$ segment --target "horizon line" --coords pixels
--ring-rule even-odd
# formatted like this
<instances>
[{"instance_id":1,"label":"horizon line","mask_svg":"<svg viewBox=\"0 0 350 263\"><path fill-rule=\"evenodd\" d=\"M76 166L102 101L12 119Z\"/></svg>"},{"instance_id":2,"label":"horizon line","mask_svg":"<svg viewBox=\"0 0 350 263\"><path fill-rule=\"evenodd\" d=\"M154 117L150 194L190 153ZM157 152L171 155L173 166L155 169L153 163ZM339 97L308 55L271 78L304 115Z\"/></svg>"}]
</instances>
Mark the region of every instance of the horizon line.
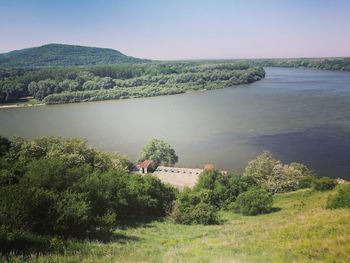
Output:
<instances>
[{"instance_id":1,"label":"horizon line","mask_svg":"<svg viewBox=\"0 0 350 263\"><path fill-rule=\"evenodd\" d=\"M159 59L139 57L124 53L124 52L114 48L109 47L93 46L89 46L81 44L54 43L46 43L48 44L43 44L35 46L21 48L8 51L2 51L1 50L0 55L3 55L12 52L19 51L27 49L37 48L49 45L59 45L76 46L92 48L108 49L120 52L124 55L133 57L138 58L151 60L156 61L170 62L175 61L173 62L184 61L196 61L217 60L253 60L261 60L284 59L341 59L350 58L350 55L334 56L312 56L284 57L247 57L231 58L233 57L225 58L220 57L214 58L189 58L167 59Z\"/></svg>"}]
</instances>

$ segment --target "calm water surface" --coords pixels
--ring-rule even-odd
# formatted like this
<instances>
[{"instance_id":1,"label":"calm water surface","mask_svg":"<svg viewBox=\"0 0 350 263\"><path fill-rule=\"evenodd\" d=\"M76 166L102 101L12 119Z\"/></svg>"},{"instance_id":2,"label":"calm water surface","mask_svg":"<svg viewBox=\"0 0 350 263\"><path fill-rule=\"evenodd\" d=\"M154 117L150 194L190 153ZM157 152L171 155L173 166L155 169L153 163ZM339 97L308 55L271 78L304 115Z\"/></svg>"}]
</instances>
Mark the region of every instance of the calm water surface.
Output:
<instances>
[{"instance_id":1,"label":"calm water surface","mask_svg":"<svg viewBox=\"0 0 350 263\"><path fill-rule=\"evenodd\" d=\"M28 138L45 135L58 135L66 137L82 137L87 139L91 145L103 149L122 153L135 160L143 145L153 138L165 139L174 147L180 158L179 166L202 167L204 163L214 162L219 168L241 172L247 162L264 150L269 150L278 158L286 162L296 161L306 163L319 174L350 179L350 72L338 72L304 69L266 68L266 78L253 84L199 93L192 93L170 96L118 101L111 101L26 108L0 109L0 134L7 136L19 135Z\"/></svg>"}]
</instances>

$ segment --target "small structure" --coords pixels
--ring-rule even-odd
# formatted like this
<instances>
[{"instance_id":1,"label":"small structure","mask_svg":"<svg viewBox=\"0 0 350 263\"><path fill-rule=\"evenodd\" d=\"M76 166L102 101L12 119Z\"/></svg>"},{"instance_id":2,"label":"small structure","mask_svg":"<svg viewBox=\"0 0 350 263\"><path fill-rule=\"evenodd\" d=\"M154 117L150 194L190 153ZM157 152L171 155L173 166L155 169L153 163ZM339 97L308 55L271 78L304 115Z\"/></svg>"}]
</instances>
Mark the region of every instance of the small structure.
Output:
<instances>
[{"instance_id":1,"label":"small structure","mask_svg":"<svg viewBox=\"0 0 350 263\"><path fill-rule=\"evenodd\" d=\"M148 170L150 166L152 163L152 161L150 160L144 160L143 162L137 165L138 171L139 169L140 174L147 174L148 172Z\"/></svg>"},{"instance_id":2,"label":"small structure","mask_svg":"<svg viewBox=\"0 0 350 263\"><path fill-rule=\"evenodd\" d=\"M212 163L207 163L206 165L205 163L204 170L208 170L216 168L214 167L216 166Z\"/></svg>"},{"instance_id":3,"label":"small structure","mask_svg":"<svg viewBox=\"0 0 350 263\"><path fill-rule=\"evenodd\" d=\"M153 173L153 175L159 179L164 183L168 183L180 189L184 188L185 186L189 187L193 187L196 183L200 174L203 172L203 169L187 168L170 167L162 166L158 166Z\"/></svg>"},{"instance_id":4,"label":"small structure","mask_svg":"<svg viewBox=\"0 0 350 263\"><path fill-rule=\"evenodd\" d=\"M192 188L197 182L200 175L204 170L213 169L215 168L214 164L205 164L204 169L192 168L182 168L176 167L158 166L152 174L159 179L164 183L168 183L180 189L183 189L184 187L188 187ZM224 174L228 173L225 171L220 171Z\"/></svg>"}]
</instances>

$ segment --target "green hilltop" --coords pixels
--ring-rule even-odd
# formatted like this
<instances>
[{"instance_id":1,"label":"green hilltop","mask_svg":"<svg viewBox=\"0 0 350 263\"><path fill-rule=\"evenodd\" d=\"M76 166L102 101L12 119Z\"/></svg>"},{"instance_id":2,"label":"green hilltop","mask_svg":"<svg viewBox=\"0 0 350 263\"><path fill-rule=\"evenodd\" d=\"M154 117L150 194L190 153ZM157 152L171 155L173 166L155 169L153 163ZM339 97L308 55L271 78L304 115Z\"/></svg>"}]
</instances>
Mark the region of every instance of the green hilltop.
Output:
<instances>
[{"instance_id":1,"label":"green hilltop","mask_svg":"<svg viewBox=\"0 0 350 263\"><path fill-rule=\"evenodd\" d=\"M105 48L88 47L84 46L60 44L48 44L42 46L17 50L6 53L0 54L0 67L12 67L16 68L29 67L42 67L65 66L95 65L102 64L138 63L149 62L150 60L136 58L122 54L122 53L116 50Z\"/></svg>"}]
</instances>

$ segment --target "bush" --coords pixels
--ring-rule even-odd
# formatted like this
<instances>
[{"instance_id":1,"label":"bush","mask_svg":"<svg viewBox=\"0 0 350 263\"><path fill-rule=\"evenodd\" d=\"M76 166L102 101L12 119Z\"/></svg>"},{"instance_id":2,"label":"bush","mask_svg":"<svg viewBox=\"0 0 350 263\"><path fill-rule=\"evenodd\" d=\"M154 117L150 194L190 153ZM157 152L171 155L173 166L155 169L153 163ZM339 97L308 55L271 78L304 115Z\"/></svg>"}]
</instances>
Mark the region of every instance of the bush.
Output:
<instances>
[{"instance_id":1,"label":"bush","mask_svg":"<svg viewBox=\"0 0 350 263\"><path fill-rule=\"evenodd\" d=\"M11 146L11 143L7 138L0 136L0 157L1 157L6 154L9 150Z\"/></svg>"},{"instance_id":2,"label":"bush","mask_svg":"<svg viewBox=\"0 0 350 263\"><path fill-rule=\"evenodd\" d=\"M236 200L237 196L241 193L248 190L249 188L258 186L254 178L250 176L242 176L231 174L225 175L218 170L214 169L206 170L200 174L198 181L194 189L195 191L206 190L212 190L212 196L211 200L213 205L214 205L218 208L227 208L228 205Z\"/></svg>"},{"instance_id":3,"label":"bush","mask_svg":"<svg viewBox=\"0 0 350 263\"><path fill-rule=\"evenodd\" d=\"M260 185L266 188L271 192L275 193L291 191L296 190L298 187L299 178L305 176L313 175L312 173L305 165L297 163L291 163L287 165L273 158L272 154L269 152L264 152L255 159L249 162L244 172L244 176L252 176L258 183Z\"/></svg>"},{"instance_id":4,"label":"bush","mask_svg":"<svg viewBox=\"0 0 350 263\"><path fill-rule=\"evenodd\" d=\"M138 174L134 175L128 175L129 179L127 185L129 193L128 203L128 207L125 208L125 212L130 216L130 215L141 218L144 216L150 217L165 216L171 209L172 204L176 197L177 191L173 186L163 184L159 179L151 175L146 175L142 176Z\"/></svg>"},{"instance_id":5,"label":"bush","mask_svg":"<svg viewBox=\"0 0 350 263\"><path fill-rule=\"evenodd\" d=\"M313 188L316 190L323 191L332 190L337 184L337 180L329 177L323 177L315 180L314 180L313 184Z\"/></svg>"},{"instance_id":6,"label":"bush","mask_svg":"<svg viewBox=\"0 0 350 263\"><path fill-rule=\"evenodd\" d=\"M338 186L337 193L334 195L330 195L328 198L327 204L326 208L329 209L346 208L350 208L350 185L348 184L344 185L342 185Z\"/></svg>"},{"instance_id":7,"label":"bush","mask_svg":"<svg viewBox=\"0 0 350 263\"><path fill-rule=\"evenodd\" d=\"M215 206L211 204L212 192L209 190L204 190L197 192L186 189L181 193L180 193L179 197L174 204L172 212L170 216L174 223L187 224L214 224L218 222L217 210Z\"/></svg>"},{"instance_id":8,"label":"bush","mask_svg":"<svg viewBox=\"0 0 350 263\"><path fill-rule=\"evenodd\" d=\"M266 213L270 212L272 207L273 201L272 194L267 191L268 190L262 189L251 189L246 192L241 193L238 197L236 203L237 207L242 214L247 215L254 215Z\"/></svg>"},{"instance_id":9,"label":"bush","mask_svg":"<svg viewBox=\"0 0 350 263\"><path fill-rule=\"evenodd\" d=\"M301 189L308 188L312 188L314 182L316 178L313 176L303 176L299 178L299 188Z\"/></svg>"},{"instance_id":10,"label":"bush","mask_svg":"<svg viewBox=\"0 0 350 263\"><path fill-rule=\"evenodd\" d=\"M80 238L93 237L107 237L118 224L119 220L140 220L144 216L153 217L165 216L169 210L177 194L173 187L165 185L153 176L130 175L127 171L128 161L124 158L117 155L107 154L88 147L84 141L70 139L66 140L56 137L42 137L30 142L19 138L12 141L10 150L5 157L0 158L0 227L4 228L6 232L22 231L40 235Z\"/></svg>"}]
</instances>

